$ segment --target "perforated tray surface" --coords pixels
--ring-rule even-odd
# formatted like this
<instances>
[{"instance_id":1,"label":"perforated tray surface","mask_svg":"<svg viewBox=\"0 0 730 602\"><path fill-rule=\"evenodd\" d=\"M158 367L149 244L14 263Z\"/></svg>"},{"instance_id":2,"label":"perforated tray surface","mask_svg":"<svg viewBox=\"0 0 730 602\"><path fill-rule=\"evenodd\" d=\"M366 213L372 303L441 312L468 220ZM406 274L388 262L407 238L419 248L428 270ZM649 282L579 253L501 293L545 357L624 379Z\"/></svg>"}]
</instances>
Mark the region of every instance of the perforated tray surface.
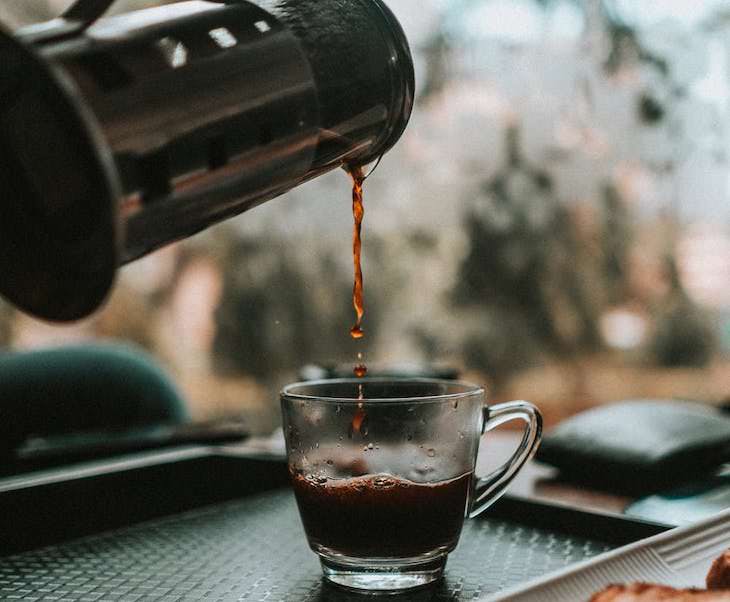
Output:
<instances>
[{"instance_id":1,"label":"perforated tray surface","mask_svg":"<svg viewBox=\"0 0 730 602\"><path fill-rule=\"evenodd\" d=\"M37 550L0 559L0 599L73 601L150 600L289 601L294 602L351 599L351 595L322 583L318 559L307 547L292 493L286 490L277 490ZM489 517L467 521L458 548L450 555L445 579L434 589L404 597L419 600L471 600L589 557L615 546L603 542L573 537Z\"/></svg>"}]
</instances>

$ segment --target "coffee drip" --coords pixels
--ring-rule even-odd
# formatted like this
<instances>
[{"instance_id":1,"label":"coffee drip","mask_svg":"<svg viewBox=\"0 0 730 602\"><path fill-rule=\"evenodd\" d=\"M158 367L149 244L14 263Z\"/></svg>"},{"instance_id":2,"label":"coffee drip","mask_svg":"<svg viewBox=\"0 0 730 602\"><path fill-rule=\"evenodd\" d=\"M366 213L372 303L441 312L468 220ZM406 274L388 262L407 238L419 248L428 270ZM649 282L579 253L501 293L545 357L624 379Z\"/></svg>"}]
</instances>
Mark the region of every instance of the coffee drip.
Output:
<instances>
[{"instance_id":1,"label":"coffee drip","mask_svg":"<svg viewBox=\"0 0 730 602\"><path fill-rule=\"evenodd\" d=\"M362 259L361 255L362 245L362 223L364 215L363 194L363 183L366 177L361 166L346 168L352 179L353 244L354 283L353 288L353 304L356 314L356 321L350 331L350 336L357 341L365 336L362 327L362 320L364 313ZM358 351L357 362L353 368L354 375L358 378L364 378L367 373L367 367L363 359L363 353ZM365 414L360 403L358 409L351 426L351 432L361 432L361 425L365 418ZM364 397L363 385L358 384L358 399L363 401Z\"/></svg>"},{"instance_id":2,"label":"coffee drip","mask_svg":"<svg viewBox=\"0 0 730 602\"><path fill-rule=\"evenodd\" d=\"M362 328L362 318L364 313L363 298L363 277L361 263L361 252L362 242L361 238L362 222L364 216L363 195L363 184L365 177L361 167L351 167L347 169L353 181L352 192L352 209L354 222L353 229L353 255L354 271L353 304L356 314L356 321L350 331L352 339L361 339L364 335Z\"/></svg>"}]
</instances>

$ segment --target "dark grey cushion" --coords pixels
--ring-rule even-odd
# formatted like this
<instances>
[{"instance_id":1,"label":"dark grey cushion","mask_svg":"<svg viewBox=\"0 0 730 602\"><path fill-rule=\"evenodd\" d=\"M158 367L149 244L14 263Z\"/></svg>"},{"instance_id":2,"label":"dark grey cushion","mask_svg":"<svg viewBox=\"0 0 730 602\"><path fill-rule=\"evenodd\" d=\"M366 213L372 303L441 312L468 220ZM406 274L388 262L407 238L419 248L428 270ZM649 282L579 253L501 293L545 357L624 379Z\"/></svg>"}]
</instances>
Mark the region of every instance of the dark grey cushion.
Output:
<instances>
[{"instance_id":1,"label":"dark grey cushion","mask_svg":"<svg viewBox=\"0 0 730 602\"><path fill-rule=\"evenodd\" d=\"M563 422L545 437L537 456L538 460L559 467L562 475L599 488L632 492L645 492L692 481L710 473L730 458L730 417L718 409L695 403L667 400L634 400L599 407L582 413Z\"/></svg>"}]
</instances>

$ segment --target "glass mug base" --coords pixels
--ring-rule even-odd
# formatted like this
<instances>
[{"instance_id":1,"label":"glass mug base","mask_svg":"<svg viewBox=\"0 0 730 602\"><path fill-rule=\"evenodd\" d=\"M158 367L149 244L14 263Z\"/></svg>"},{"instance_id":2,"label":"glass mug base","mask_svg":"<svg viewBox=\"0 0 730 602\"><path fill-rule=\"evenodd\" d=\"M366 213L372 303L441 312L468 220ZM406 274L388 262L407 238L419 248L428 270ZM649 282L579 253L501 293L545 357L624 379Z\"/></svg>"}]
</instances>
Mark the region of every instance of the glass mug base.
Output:
<instances>
[{"instance_id":1,"label":"glass mug base","mask_svg":"<svg viewBox=\"0 0 730 602\"><path fill-rule=\"evenodd\" d=\"M427 586L439 580L443 575L447 559L446 552L436 557L378 561L358 559L334 558L320 553L320 559L324 577L330 584L355 592L375 594L391 594Z\"/></svg>"}]
</instances>

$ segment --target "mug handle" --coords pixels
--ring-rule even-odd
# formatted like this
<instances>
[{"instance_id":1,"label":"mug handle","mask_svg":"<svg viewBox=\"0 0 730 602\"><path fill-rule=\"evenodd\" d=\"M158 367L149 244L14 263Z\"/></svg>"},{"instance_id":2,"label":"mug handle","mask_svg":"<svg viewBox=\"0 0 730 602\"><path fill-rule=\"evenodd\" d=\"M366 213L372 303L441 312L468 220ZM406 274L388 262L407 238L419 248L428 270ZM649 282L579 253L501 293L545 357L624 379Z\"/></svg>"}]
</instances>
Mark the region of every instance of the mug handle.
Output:
<instances>
[{"instance_id":1,"label":"mug handle","mask_svg":"<svg viewBox=\"0 0 730 602\"><path fill-rule=\"evenodd\" d=\"M503 495L506 489L522 467L535 453L540 442L542 433L542 417L538 409L530 402L518 400L483 407L484 422L482 430L482 435L500 425L513 420L523 420L526 424L524 432L520 445L508 461L487 476L478 478L475 485L473 499L468 517L473 518L482 512Z\"/></svg>"}]
</instances>

